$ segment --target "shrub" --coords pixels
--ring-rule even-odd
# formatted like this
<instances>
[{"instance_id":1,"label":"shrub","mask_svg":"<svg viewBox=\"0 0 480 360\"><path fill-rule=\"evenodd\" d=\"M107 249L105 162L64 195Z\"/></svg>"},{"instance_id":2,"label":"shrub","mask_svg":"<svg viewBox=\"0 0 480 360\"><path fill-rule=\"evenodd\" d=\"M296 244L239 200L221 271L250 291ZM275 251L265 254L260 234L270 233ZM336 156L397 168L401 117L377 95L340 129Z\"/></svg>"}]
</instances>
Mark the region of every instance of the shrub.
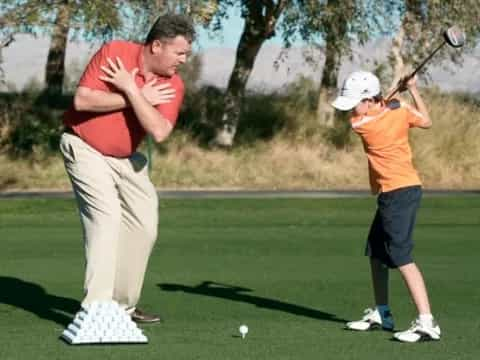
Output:
<instances>
[{"instance_id":1,"label":"shrub","mask_svg":"<svg viewBox=\"0 0 480 360\"><path fill-rule=\"evenodd\" d=\"M1 94L0 99L0 108L2 109L0 113L0 144L3 150L7 150L10 155L24 157L38 150L43 152L47 152L57 151L62 127L62 122L61 117L71 99L67 96L58 96L53 97L44 93L27 91L22 93Z\"/></svg>"}]
</instances>

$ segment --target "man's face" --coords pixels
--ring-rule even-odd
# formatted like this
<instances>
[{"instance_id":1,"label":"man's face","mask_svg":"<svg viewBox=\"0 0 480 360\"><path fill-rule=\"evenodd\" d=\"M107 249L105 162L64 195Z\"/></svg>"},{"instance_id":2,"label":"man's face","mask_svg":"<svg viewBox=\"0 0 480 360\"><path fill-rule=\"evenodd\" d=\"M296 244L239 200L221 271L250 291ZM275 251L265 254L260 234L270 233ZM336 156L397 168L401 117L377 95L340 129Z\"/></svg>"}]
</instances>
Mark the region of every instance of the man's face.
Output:
<instances>
[{"instance_id":1,"label":"man's face","mask_svg":"<svg viewBox=\"0 0 480 360\"><path fill-rule=\"evenodd\" d=\"M177 73L178 68L180 65L185 63L191 51L191 44L187 39L182 36L178 36L174 38L162 41L158 40L154 40L151 45L151 57L148 66L149 70L158 75L170 77Z\"/></svg>"}]
</instances>

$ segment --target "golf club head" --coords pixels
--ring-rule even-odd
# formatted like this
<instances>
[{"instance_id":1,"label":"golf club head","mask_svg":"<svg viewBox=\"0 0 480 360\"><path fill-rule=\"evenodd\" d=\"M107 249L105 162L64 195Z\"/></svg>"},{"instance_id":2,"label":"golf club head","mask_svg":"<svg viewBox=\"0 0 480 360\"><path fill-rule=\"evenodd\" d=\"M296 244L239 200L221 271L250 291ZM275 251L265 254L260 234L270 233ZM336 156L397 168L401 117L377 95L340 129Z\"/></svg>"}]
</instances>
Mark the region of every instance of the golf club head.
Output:
<instances>
[{"instance_id":1,"label":"golf club head","mask_svg":"<svg viewBox=\"0 0 480 360\"><path fill-rule=\"evenodd\" d=\"M465 42L466 38L465 34L460 28L456 26L452 26L445 31L443 35L446 42L447 43L451 46L455 48L458 48L463 46Z\"/></svg>"}]
</instances>

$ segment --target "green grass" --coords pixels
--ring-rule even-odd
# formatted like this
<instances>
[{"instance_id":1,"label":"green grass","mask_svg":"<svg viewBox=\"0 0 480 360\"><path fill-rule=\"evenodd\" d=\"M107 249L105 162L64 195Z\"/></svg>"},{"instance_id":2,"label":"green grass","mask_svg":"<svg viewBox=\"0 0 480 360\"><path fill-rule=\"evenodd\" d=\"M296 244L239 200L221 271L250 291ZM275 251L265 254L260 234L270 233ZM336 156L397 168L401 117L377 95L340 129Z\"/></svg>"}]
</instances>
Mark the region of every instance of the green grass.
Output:
<instances>
[{"instance_id":1,"label":"green grass","mask_svg":"<svg viewBox=\"0 0 480 360\"><path fill-rule=\"evenodd\" d=\"M478 306L480 302L478 255L480 251L480 197L458 197L424 198L415 234L417 244L414 254L426 278L434 311L441 325L444 336L440 342L410 345L390 341L391 335L383 332L355 333L343 330L343 321L357 318L365 306L371 305L371 290L367 259L361 255L375 205L374 199L216 200L162 200L160 211L160 235L149 266L141 304L144 309L157 311L167 320L162 324L142 327L151 342L147 345L88 346L69 346L57 339L75 311L82 296L83 266L83 248L80 228L73 200L0 200L0 359L176 359L273 359L436 359L479 359L480 351ZM407 327L416 314L398 273L393 272L391 288L392 305L398 328ZM244 322L251 329L245 341L238 337L238 328Z\"/></svg>"}]
</instances>

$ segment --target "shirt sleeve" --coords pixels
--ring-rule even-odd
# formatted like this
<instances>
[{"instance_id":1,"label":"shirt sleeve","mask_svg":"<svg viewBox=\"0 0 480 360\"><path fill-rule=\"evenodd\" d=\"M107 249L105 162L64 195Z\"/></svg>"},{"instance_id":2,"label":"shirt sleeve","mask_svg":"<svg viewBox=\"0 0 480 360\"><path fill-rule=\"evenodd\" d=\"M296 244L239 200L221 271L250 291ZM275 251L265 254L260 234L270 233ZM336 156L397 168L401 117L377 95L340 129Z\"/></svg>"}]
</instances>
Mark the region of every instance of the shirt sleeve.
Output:
<instances>
[{"instance_id":1,"label":"shirt sleeve","mask_svg":"<svg viewBox=\"0 0 480 360\"><path fill-rule=\"evenodd\" d=\"M107 83L98 78L104 74L100 66L107 64L106 60L109 56L110 50L110 44L104 44L96 53L91 59L86 68L79 82L78 86L81 86L96 90L107 91L109 92L112 91L112 87Z\"/></svg>"},{"instance_id":2,"label":"shirt sleeve","mask_svg":"<svg viewBox=\"0 0 480 360\"><path fill-rule=\"evenodd\" d=\"M406 117L409 127L419 127L425 120L424 116L417 110L408 104L402 103L401 107L405 109Z\"/></svg>"},{"instance_id":3,"label":"shirt sleeve","mask_svg":"<svg viewBox=\"0 0 480 360\"><path fill-rule=\"evenodd\" d=\"M155 107L171 124L173 126L175 125L177 120L184 97L184 84L180 76L176 75L175 76L163 82L170 83L175 90L175 96L171 102L164 104L160 104Z\"/></svg>"}]
</instances>

